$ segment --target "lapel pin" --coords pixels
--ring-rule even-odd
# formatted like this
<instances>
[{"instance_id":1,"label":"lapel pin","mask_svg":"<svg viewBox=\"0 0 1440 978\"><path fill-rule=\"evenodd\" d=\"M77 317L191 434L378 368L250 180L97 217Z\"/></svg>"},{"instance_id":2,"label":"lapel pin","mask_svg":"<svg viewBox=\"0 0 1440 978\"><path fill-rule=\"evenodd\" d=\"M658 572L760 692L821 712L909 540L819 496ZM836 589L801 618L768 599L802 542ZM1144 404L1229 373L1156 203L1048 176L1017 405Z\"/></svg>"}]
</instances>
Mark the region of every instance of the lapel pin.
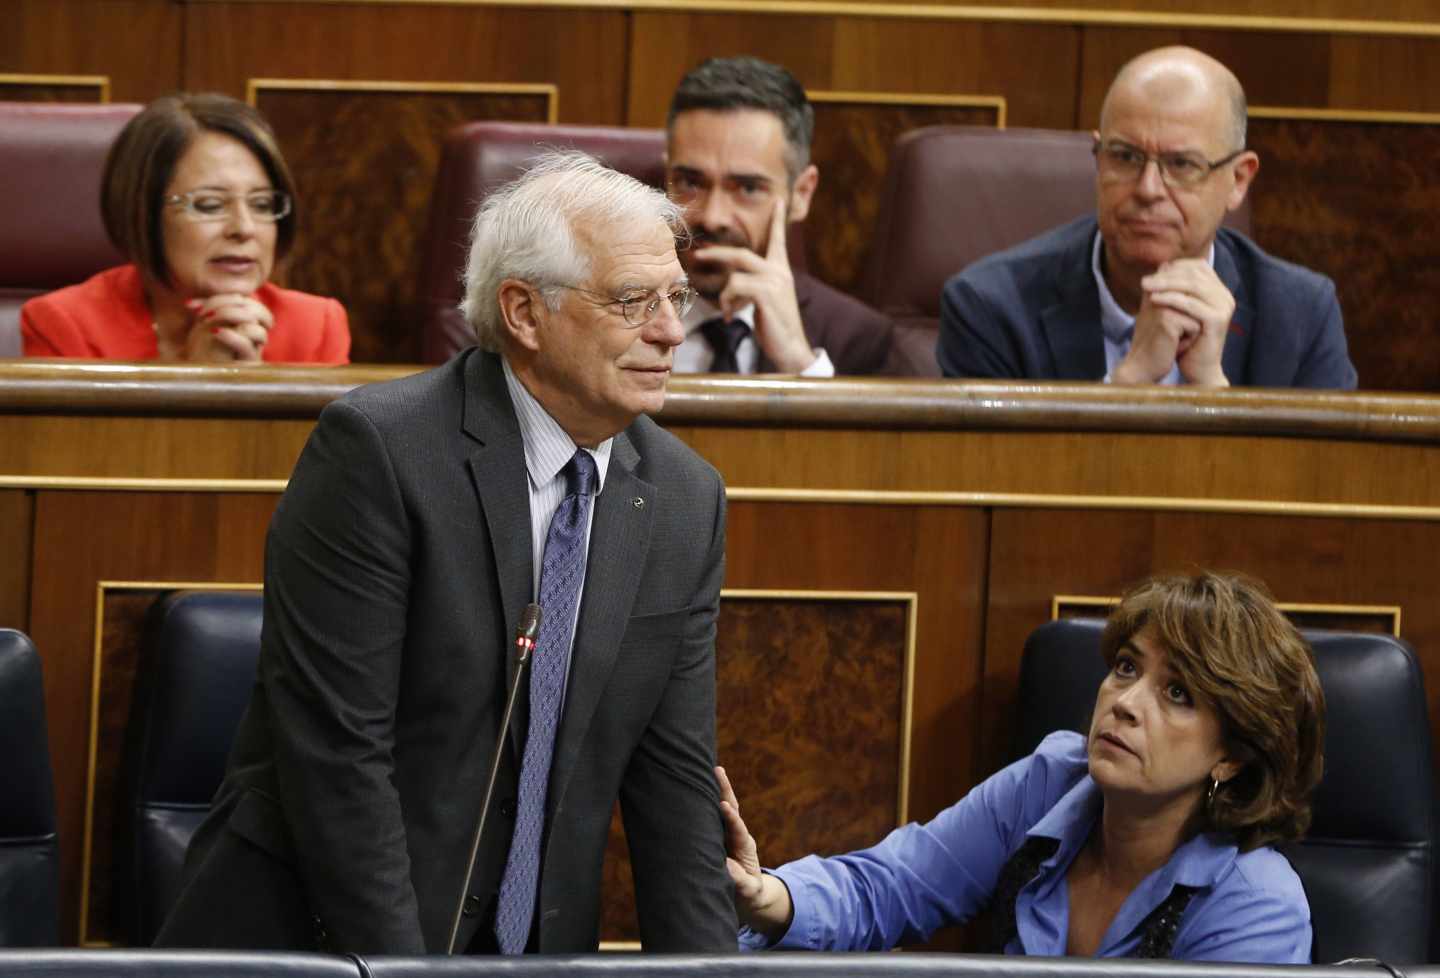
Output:
<instances>
[{"instance_id":1,"label":"lapel pin","mask_svg":"<svg viewBox=\"0 0 1440 978\"><path fill-rule=\"evenodd\" d=\"M632 506L636 509L643 509L645 502L643 497L637 496L632 498Z\"/></svg>"}]
</instances>

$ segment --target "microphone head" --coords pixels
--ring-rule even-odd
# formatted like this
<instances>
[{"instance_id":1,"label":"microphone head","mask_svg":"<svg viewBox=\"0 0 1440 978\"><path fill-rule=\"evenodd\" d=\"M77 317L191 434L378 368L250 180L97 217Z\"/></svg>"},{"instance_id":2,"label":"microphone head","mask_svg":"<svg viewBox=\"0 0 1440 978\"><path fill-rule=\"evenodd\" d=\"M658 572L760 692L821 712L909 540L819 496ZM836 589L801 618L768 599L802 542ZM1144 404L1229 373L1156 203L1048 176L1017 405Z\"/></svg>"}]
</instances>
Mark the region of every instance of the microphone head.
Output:
<instances>
[{"instance_id":1,"label":"microphone head","mask_svg":"<svg viewBox=\"0 0 1440 978\"><path fill-rule=\"evenodd\" d=\"M541 607L534 602L526 605L523 610L517 630L517 637L522 637L532 642L537 638L542 616Z\"/></svg>"}]
</instances>

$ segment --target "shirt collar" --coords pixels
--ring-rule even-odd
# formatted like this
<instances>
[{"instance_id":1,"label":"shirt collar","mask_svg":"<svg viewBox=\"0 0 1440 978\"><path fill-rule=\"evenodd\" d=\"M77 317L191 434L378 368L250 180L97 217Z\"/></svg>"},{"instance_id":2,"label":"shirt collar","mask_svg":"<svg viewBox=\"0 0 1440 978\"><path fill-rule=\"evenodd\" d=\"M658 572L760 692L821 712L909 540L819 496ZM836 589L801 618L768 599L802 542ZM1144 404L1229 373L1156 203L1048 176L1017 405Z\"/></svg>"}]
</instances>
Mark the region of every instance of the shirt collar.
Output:
<instances>
[{"instance_id":1,"label":"shirt collar","mask_svg":"<svg viewBox=\"0 0 1440 978\"><path fill-rule=\"evenodd\" d=\"M1164 865L1144 881L1138 889L1154 887L1157 894L1155 905L1177 884L1198 888L1211 887L1234 863L1238 853L1236 845L1228 836L1214 833L1199 833L1181 845ZM1085 842L1102 809L1103 797L1092 777L1086 774L1026 833L1028 837L1056 838L1060 844L1053 859L1057 864L1065 865Z\"/></svg>"},{"instance_id":2,"label":"shirt collar","mask_svg":"<svg viewBox=\"0 0 1440 978\"><path fill-rule=\"evenodd\" d=\"M719 307L697 294L695 300L683 321L687 337L698 331L702 324L712 319L719 318L723 315ZM753 330L754 326L755 305L751 303L741 308L731 317L731 321L742 321Z\"/></svg>"},{"instance_id":3,"label":"shirt collar","mask_svg":"<svg viewBox=\"0 0 1440 978\"><path fill-rule=\"evenodd\" d=\"M518 421L525 450L526 466L532 489L537 490L555 479L574 455L578 446L515 375L507 359L502 358L504 377ZM603 490L614 440L612 436L592 450L587 449L595 460L597 468L596 496Z\"/></svg>"},{"instance_id":4,"label":"shirt collar","mask_svg":"<svg viewBox=\"0 0 1440 978\"><path fill-rule=\"evenodd\" d=\"M1101 264L1103 243L1101 234L1097 229L1092 246L1092 272L1099 295L1102 329L1107 339L1114 343L1121 344L1129 342L1132 335L1135 318L1123 310L1113 296L1104 277ZM1215 246L1213 238L1207 254L1207 262L1214 268Z\"/></svg>"}]
</instances>

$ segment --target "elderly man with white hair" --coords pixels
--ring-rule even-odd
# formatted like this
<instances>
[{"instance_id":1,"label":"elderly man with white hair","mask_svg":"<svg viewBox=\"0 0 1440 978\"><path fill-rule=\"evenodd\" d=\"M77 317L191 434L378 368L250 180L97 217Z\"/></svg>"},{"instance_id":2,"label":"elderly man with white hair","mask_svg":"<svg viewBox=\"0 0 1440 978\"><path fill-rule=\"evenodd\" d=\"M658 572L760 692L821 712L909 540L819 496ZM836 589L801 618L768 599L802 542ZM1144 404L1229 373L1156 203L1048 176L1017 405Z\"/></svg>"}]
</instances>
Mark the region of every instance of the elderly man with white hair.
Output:
<instances>
[{"instance_id":1,"label":"elderly man with white hair","mask_svg":"<svg viewBox=\"0 0 1440 978\"><path fill-rule=\"evenodd\" d=\"M578 153L554 153L486 200L475 222L464 309L481 342L433 371L353 391L324 410L277 509L267 542L264 632L257 685L212 814L190 847L185 888L159 942L173 946L281 948L396 954L594 950L599 932L601 869L613 807L621 804L634 875L642 942L648 951L734 951L736 924L714 778L714 638L724 554L725 489L716 471L644 415L660 408L691 292L674 250L681 214L663 195ZM475 843L491 758L497 749L517 627L528 602L542 606L538 640L501 756L494 808Z\"/></svg>"}]
</instances>

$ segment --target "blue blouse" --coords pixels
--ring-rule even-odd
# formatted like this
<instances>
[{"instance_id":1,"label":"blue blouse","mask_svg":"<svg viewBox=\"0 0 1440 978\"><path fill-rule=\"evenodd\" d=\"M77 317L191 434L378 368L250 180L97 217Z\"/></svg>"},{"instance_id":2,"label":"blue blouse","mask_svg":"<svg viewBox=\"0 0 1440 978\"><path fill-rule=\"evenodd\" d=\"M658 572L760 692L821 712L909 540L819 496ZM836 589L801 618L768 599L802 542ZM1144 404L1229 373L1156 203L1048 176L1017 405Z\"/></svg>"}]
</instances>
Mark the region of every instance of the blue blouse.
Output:
<instances>
[{"instance_id":1,"label":"blue blouse","mask_svg":"<svg viewBox=\"0 0 1440 978\"><path fill-rule=\"evenodd\" d=\"M1084 738L1072 731L1049 735L1032 755L995 774L924 826L915 822L894 831L874 847L834 857L808 856L773 871L789 888L795 913L788 932L773 946L798 949L878 950L926 940L940 926L966 921L987 905L1007 858L1030 837L1054 838L1059 844L1053 856L1042 863L1039 875L1020 890L1016 902L1017 936L1005 947L1008 954L1059 956L1066 954L1069 904L1066 870L1089 836L1103 799L1089 772ZM1141 939L1140 925L1178 883L1197 889L1182 918L1171 952L1175 959L1265 963L1309 963L1312 938L1309 908L1300 881L1285 857L1267 846L1242 854L1225 835L1203 834L1192 837L1128 896L1103 937L1097 956L1114 958L1132 953ZM740 940L742 949L766 948L765 938L744 928Z\"/></svg>"}]
</instances>

